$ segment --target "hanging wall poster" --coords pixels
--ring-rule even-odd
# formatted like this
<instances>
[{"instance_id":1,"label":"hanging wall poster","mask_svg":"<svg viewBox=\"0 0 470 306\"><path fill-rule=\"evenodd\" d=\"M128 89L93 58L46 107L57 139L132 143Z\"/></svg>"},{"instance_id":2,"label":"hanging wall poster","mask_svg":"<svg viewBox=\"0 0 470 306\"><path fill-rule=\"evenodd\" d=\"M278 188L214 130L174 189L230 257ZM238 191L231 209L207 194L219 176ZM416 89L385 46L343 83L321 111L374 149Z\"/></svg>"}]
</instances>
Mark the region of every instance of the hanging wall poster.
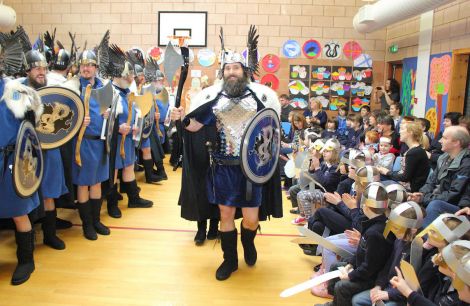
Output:
<instances>
[{"instance_id":1,"label":"hanging wall poster","mask_svg":"<svg viewBox=\"0 0 470 306\"><path fill-rule=\"evenodd\" d=\"M271 74L266 74L261 78L260 83L269 87L274 90L277 90L279 87L279 80L275 75Z\"/></svg>"},{"instance_id":2,"label":"hanging wall poster","mask_svg":"<svg viewBox=\"0 0 470 306\"><path fill-rule=\"evenodd\" d=\"M331 80L336 81L351 81L352 79L352 68L348 66L334 66L332 67Z\"/></svg>"},{"instance_id":3,"label":"hanging wall poster","mask_svg":"<svg viewBox=\"0 0 470 306\"><path fill-rule=\"evenodd\" d=\"M210 49L201 49L200 51L199 49L197 56L199 64L204 67L208 67L212 66L215 62L217 58L217 57L214 51Z\"/></svg>"},{"instance_id":4,"label":"hanging wall poster","mask_svg":"<svg viewBox=\"0 0 470 306\"><path fill-rule=\"evenodd\" d=\"M367 83L372 83L372 76L373 78L372 72L372 68L362 68L354 67L353 69L352 76L354 81L361 81Z\"/></svg>"},{"instance_id":5,"label":"hanging wall poster","mask_svg":"<svg viewBox=\"0 0 470 306\"><path fill-rule=\"evenodd\" d=\"M290 58L295 58L301 55L301 48L299 44L296 40L289 40L285 42L282 48L282 52L285 57Z\"/></svg>"},{"instance_id":6,"label":"hanging wall poster","mask_svg":"<svg viewBox=\"0 0 470 306\"><path fill-rule=\"evenodd\" d=\"M310 66L308 65L291 65L290 68L290 73L289 77L292 81L292 79L297 79L306 80L307 85L308 83L309 78Z\"/></svg>"},{"instance_id":7,"label":"hanging wall poster","mask_svg":"<svg viewBox=\"0 0 470 306\"><path fill-rule=\"evenodd\" d=\"M320 56L322 48L320 43L316 40L311 39L309 40L308 40L303 44L302 51L305 56L310 59L317 58Z\"/></svg>"},{"instance_id":8,"label":"hanging wall poster","mask_svg":"<svg viewBox=\"0 0 470 306\"><path fill-rule=\"evenodd\" d=\"M373 62L372 58L370 55L362 53L358 57L354 59L354 67L372 68Z\"/></svg>"},{"instance_id":9,"label":"hanging wall poster","mask_svg":"<svg viewBox=\"0 0 470 306\"><path fill-rule=\"evenodd\" d=\"M417 61L417 57L413 57L411 58L407 58L403 59L402 83L400 97L400 101L403 107L403 115L413 115L413 108L415 104L415 93L416 79Z\"/></svg>"},{"instance_id":10,"label":"hanging wall poster","mask_svg":"<svg viewBox=\"0 0 470 306\"><path fill-rule=\"evenodd\" d=\"M341 57L342 53L341 43L337 41L331 40L333 41L329 41L324 45L323 50L323 57L329 59L337 59Z\"/></svg>"},{"instance_id":11,"label":"hanging wall poster","mask_svg":"<svg viewBox=\"0 0 470 306\"><path fill-rule=\"evenodd\" d=\"M430 59L429 76L427 93L426 108L425 107L426 112L425 116L431 123L430 133L438 134L442 127L443 116L446 112L447 108L448 92L450 87L451 71L451 65L452 53L444 53L431 55Z\"/></svg>"},{"instance_id":12,"label":"hanging wall poster","mask_svg":"<svg viewBox=\"0 0 470 306\"><path fill-rule=\"evenodd\" d=\"M311 79L314 80L329 80L331 76L331 66L317 66L313 65L315 66L311 66Z\"/></svg>"},{"instance_id":13,"label":"hanging wall poster","mask_svg":"<svg viewBox=\"0 0 470 306\"><path fill-rule=\"evenodd\" d=\"M347 106L349 109L349 100L343 97L336 96L334 95L330 95L330 100L329 109L332 111L336 111L342 106Z\"/></svg>"}]
</instances>

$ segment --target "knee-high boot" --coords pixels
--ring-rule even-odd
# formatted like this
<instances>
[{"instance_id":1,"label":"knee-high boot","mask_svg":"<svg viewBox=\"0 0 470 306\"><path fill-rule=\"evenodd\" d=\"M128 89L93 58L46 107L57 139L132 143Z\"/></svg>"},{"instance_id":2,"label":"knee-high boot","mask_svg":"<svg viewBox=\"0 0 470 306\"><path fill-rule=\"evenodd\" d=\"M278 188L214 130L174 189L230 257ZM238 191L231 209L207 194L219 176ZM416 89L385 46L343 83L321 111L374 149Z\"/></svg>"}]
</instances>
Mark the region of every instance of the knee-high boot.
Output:
<instances>
[{"instance_id":1,"label":"knee-high boot","mask_svg":"<svg viewBox=\"0 0 470 306\"><path fill-rule=\"evenodd\" d=\"M110 217L117 218L121 218L122 214L121 211L118 206L118 200L119 200L118 196L119 194L117 190L117 184L114 184L114 185L108 194L106 198L107 198L107 208L108 214Z\"/></svg>"},{"instance_id":2,"label":"knee-high boot","mask_svg":"<svg viewBox=\"0 0 470 306\"><path fill-rule=\"evenodd\" d=\"M158 161L160 162L156 162L157 172L156 170L155 175L162 179L163 180L168 180L168 177L165 171L164 165L162 160Z\"/></svg>"},{"instance_id":3,"label":"knee-high boot","mask_svg":"<svg viewBox=\"0 0 470 306\"><path fill-rule=\"evenodd\" d=\"M56 209L52 211L45 211L45 216L41 225L43 232L43 244L47 245L56 250L61 250L65 249L65 244L56 234L56 218L57 214Z\"/></svg>"},{"instance_id":4,"label":"knee-high boot","mask_svg":"<svg viewBox=\"0 0 470 306\"><path fill-rule=\"evenodd\" d=\"M242 221L241 226L241 240L244 250L244 258L247 265L252 266L256 263L257 259L257 253L254 242L255 237L257 233L257 229L255 230L251 230L244 227Z\"/></svg>"},{"instance_id":5,"label":"knee-high boot","mask_svg":"<svg viewBox=\"0 0 470 306\"><path fill-rule=\"evenodd\" d=\"M121 185L125 186L126 192L128 196L128 207L131 208L148 208L153 206L153 202L149 200L144 199L139 196L139 191L136 180L134 180L130 182L122 182Z\"/></svg>"},{"instance_id":6,"label":"knee-high boot","mask_svg":"<svg viewBox=\"0 0 470 306\"><path fill-rule=\"evenodd\" d=\"M34 247L34 231L30 230L29 232L15 232L15 236L17 245L17 256L18 264L13 274L11 281L11 285L19 285L25 282L29 279L31 274L35 269L34 259L33 255Z\"/></svg>"},{"instance_id":7,"label":"knee-high boot","mask_svg":"<svg viewBox=\"0 0 470 306\"><path fill-rule=\"evenodd\" d=\"M224 280L229 278L232 272L236 271L238 268L237 238L237 230L235 229L228 232L219 232L223 252L223 256L224 260L217 270L216 273L216 280Z\"/></svg>"},{"instance_id":8,"label":"knee-high boot","mask_svg":"<svg viewBox=\"0 0 470 306\"><path fill-rule=\"evenodd\" d=\"M97 233L101 235L109 235L110 233L110 229L100 222L100 215L102 204L102 199L90 199L91 209L92 213L93 225Z\"/></svg>"},{"instance_id":9,"label":"knee-high boot","mask_svg":"<svg viewBox=\"0 0 470 306\"><path fill-rule=\"evenodd\" d=\"M197 221L197 225L198 229L194 239L195 244L199 246L203 244L206 239L206 235L207 221L205 220L203 221Z\"/></svg>"},{"instance_id":10,"label":"knee-high boot","mask_svg":"<svg viewBox=\"0 0 470 306\"><path fill-rule=\"evenodd\" d=\"M145 173L146 183L154 183L158 182L162 180L162 178L155 174L154 175L153 168L153 159L145 160L144 158L143 162Z\"/></svg>"},{"instance_id":11,"label":"knee-high boot","mask_svg":"<svg viewBox=\"0 0 470 306\"><path fill-rule=\"evenodd\" d=\"M93 221L91 208L90 201L88 201L84 203L78 203L77 207L78 206L80 218L82 222L82 225L83 233L86 239L91 240L97 240L97 234L95 229L93 225Z\"/></svg>"},{"instance_id":12,"label":"knee-high boot","mask_svg":"<svg viewBox=\"0 0 470 306\"><path fill-rule=\"evenodd\" d=\"M209 240L213 240L217 238L218 230L218 219L210 219L209 225L209 229L207 233L207 239Z\"/></svg>"}]
</instances>

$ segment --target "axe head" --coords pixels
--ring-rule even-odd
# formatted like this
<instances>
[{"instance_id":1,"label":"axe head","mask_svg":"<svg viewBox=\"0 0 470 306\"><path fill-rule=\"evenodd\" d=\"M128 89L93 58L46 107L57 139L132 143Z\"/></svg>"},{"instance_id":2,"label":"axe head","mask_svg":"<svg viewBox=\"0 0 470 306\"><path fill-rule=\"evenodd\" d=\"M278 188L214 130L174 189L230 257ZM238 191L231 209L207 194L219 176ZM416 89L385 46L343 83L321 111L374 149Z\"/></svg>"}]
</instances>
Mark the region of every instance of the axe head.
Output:
<instances>
[{"instance_id":1,"label":"axe head","mask_svg":"<svg viewBox=\"0 0 470 306\"><path fill-rule=\"evenodd\" d=\"M144 93L146 94L140 95L135 95L131 94L129 97L129 101L131 102L135 102L137 106L141 111L143 116L147 115L150 111L154 102L153 98L153 94L149 92Z\"/></svg>"},{"instance_id":2,"label":"axe head","mask_svg":"<svg viewBox=\"0 0 470 306\"><path fill-rule=\"evenodd\" d=\"M106 110L110 107L111 107L113 100L113 87L111 83L111 81L107 81L105 85L103 87L96 89L92 89L90 97L90 99L94 99L99 105L101 114L105 113Z\"/></svg>"}]
</instances>

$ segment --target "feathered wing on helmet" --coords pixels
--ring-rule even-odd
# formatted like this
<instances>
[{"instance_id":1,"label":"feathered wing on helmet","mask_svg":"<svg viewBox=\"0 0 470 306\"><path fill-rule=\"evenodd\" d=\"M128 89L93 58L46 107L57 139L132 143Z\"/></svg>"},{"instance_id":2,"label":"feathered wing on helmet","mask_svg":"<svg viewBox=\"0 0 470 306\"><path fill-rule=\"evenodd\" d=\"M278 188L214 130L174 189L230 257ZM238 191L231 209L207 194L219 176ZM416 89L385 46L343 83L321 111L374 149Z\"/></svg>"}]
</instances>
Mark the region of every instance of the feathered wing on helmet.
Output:
<instances>
[{"instance_id":1,"label":"feathered wing on helmet","mask_svg":"<svg viewBox=\"0 0 470 306\"><path fill-rule=\"evenodd\" d=\"M109 47L110 32L111 31L107 30L104 35L100 43L97 48L96 53L98 61L99 73L101 77L105 77L107 67L110 66L110 57L109 53L110 48Z\"/></svg>"},{"instance_id":2,"label":"feathered wing on helmet","mask_svg":"<svg viewBox=\"0 0 470 306\"><path fill-rule=\"evenodd\" d=\"M13 34L8 34L0 33L0 44L1 48L0 55L0 77L3 72L7 75L13 75L17 73L21 70L23 61L23 52L22 47L17 36L17 33Z\"/></svg>"},{"instance_id":3,"label":"feathered wing on helmet","mask_svg":"<svg viewBox=\"0 0 470 306\"><path fill-rule=\"evenodd\" d=\"M247 67L248 73L251 79L253 80L253 76L258 74L259 63L258 62L258 42L259 34L257 34L256 26L252 25L251 24L249 31L247 41Z\"/></svg>"},{"instance_id":4,"label":"feathered wing on helmet","mask_svg":"<svg viewBox=\"0 0 470 306\"><path fill-rule=\"evenodd\" d=\"M223 66L225 62L225 43L223 33L223 29L224 28L220 27L219 40L220 38L221 46L220 60L221 66L221 71L223 70Z\"/></svg>"},{"instance_id":5,"label":"feathered wing on helmet","mask_svg":"<svg viewBox=\"0 0 470 306\"><path fill-rule=\"evenodd\" d=\"M44 44L50 51L50 58L48 59L50 63L53 63L54 62L56 57L54 41L55 41L56 32L56 28L54 28L52 35L48 32L50 31L46 31L43 36Z\"/></svg>"},{"instance_id":6,"label":"feathered wing on helmet","mask_svg":"<svg viewBox=\"0 0 470 306\"><path fill-rule=\"evenodd\" d=\"M28 35L25 31L23 27L20 25L19 27L18 25L16 32L13 32L12 35L15 35L18 39L22 47L23 51L23 53L25 53L31 50L32 50L32 45L30 39Z\"/></svg>"},{"instance_id":7,"label":"feathered wing on helmet","mask_svg":"<svg viewBox=\"0 0 470 306\"><path fill-rule=\"evenodd\" d=\"M144 70L144 75L147 82L150 82L158 80L158 78L163 77L163 75L160 70L159 66L157 62L154 58L148 56Z\"/></svg>"},{"instance_id":8,"label":"feathered wing on helmet","mask_svg":"<svg viewBox=\"0 0 470 306\"><path fill-rule=\"evenodd\" d=\"M141 50L134 48L126 52L127 57L131 64L136 65L136 64L141 66L143 69L145 66L145 62L143 54Z\"/></svg>"},{"instance_id":9,"label":"feathered wing on helmet","mask_svg":"<svg viewBox=\"0 0 470 306\"><path fill-rule=\"evenodd\" d=\"M109 47L108 51L108 55L109 59L108 65L104 67L103 71L105 71L106 75L106 77L122 77L122 75L126 68L127 57L123 50L118 47L117 45L113 44Z\"/></svg>"},{"instance_id":10,"label":"feathered wing on helmet","mask_svg":"<svg viewBox=\"0 0 470 306\"><path fill-rule=\"evenodd\" d=\"M79 47L77 47L77 45L75 41L76 34L71 35L73 34L70 32L69 31L69 36L71 40L71 44L70 57L71 58L70 65L76 64L78 63L78 59Z\"/></svg>"}]
</instances>

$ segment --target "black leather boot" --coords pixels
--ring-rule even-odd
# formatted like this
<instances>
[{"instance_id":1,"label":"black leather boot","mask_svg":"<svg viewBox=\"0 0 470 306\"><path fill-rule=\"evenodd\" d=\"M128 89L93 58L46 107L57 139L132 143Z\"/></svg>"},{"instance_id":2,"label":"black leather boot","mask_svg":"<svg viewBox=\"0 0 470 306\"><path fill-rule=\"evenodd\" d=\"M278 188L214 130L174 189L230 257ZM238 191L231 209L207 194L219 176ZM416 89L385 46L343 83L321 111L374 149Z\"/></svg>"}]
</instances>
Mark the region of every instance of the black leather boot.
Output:
<instances>
[{"instance_id":1,"label":"black leather boot","mask_svg":"<svg viewBox=\"0 0 470 306\"><path fill-rule=\"evenodd\" d=\"M257 259L257 253L254 242L257 230L251 230L243 227L243 221L241 224L241 240L244 250L244 258L247 265L252 266L256 263Z\"/></svg>"},{"instance_id":2,"label":"black leather boot","mask_svg":"<svg viewBox=\"0 0 470 306\"><path fill-rule=\"evenodd\" d=\"M45 216L42 223L43 237L43 244L47 245L56 250L61 250L65 249L65 243L61 239L57 237L56 232L56 218L57 214L56 209L52 211L45 211Z\"/></svg>"},{"instance_id":3,"label":"black leather boot","mask_svg":"<svg viewBox=\"0 0 470 306\"><path fill-rule=\"evenodd\" d=\"M110 229L100 222L100 215L102 204L102 200L100 199L90 199L92 213L93 225L97 233L101 235L109 235L110 233Z\"/></svg>"},{"instance_id":4,"label":"black leather boot","mask_svg":"<svg viewBox=\"0 0 470 306\"><path fill-rule=\"evenodd\" d=\"M82 225L83 233L86 239L91 240L97 240L97 234L95 229L93 225L93 221L91 208L90 201L88 201L84 203L78 203L77 207L78 206L80 218L82 222Z\"/></svg>"},{"instance_id":5,"label":"black leather boot","mask_svg":"<svg viewBox=\"0 0 470 306\"><path fill-rule=\"evenodd\" d=\"M56 217L56 229L58 230L71 228L73 226L72 222Z\"/></svg>"},{"instance_id":6,"label":"black leather boot","mask_svg":"<svg viewBox=\"0 0 470 306\"><path fill-rule=\"evenodd\" d=\"M162 160L158 162L156 162L157 172L156 170L155 175L159 177L163 180L168 180L168 177L165 171L164 165Z\"/></svg>"},{"instance_id":7,"label":"black leather boot","mask_svg":"<svg viewBox=\"0 0 470 306\"><path fill-rule=\"evenodd\" d=\"M119 209L118 204L118 197L119 193L117 191L117 184L114 184L113 188L110 191L107 196L107 208L108 214L110 217L117 218L121 218L122 216L121 210Z\"/></svg>"},{"instance_id":8,"label":"black leather boot","mask_svg":"<svg viewBox=\"0 0 470 306\"><path fill-rule=\"evenodd\" d=\"M198 229L196 234L194 238L194 241L197 246L203 245L203 244L206 239L206 235L207 221L205 220L203 221L197 221L197 225Z\"/></svg>"},{"instance_id":9,"label":"black leather boot","mask_svg":"<svg viewBox=\"0 0 470 306\"><path fill-rule=\"evenodd\" d=\"M158 182L162 180L162 178L155 174L154 175L153 168L153 159L148 159L150 160L143 160L144 170L145 168L145 173L146 183L154 183Z\"/></svg>"},{"instance_id":10,"label":"black leather boot","mask_svg":"<svg viewBox=\"0 0 470 306\"><path fill-rule=\"evenodd\" d=\"M209 228L208 232L207 233L207 239L209 240L213 240L217 238L218 230L218 220L216 219L210 219Z\"/></svg>"},{"instance_id":11,"label":"black leather boot","mask_svg":"<svg viewBox=\"0 0 470 306\"><path fill-rule=\"evenodd\" d=\"M12 276L11 283L13 285L19 285L25 282L29 279L31 274L35 269L34 259L33 255L34 247L34 231L32 230L28 232L15 232L15 236L17 245L17 256L18 264Z\"/></svg>"},{"instance_id":12,"label":"black leather boot","mask_svg":"<svg viewBox=\"0 0 470 306\"><path fill-rule=\"evenodd\" d=\"M148 208L153 206L153 202L149 200L144 199L139 196L139 191L136 180L134 180L130 182L122 182L121 185L125 185L125 189L127 190L128 200L128 207L131 208Z\"/></svg>"},{"instance_id":13,"label":"black leather boot","mask_svg":"<svg viewBox=\"0 0 470 306\"><path fill-rule=\"evenodd\" d=\"M225 280L229 278L232 272L236 271L238 268L237 238L237 231L235 228L233 231L225 232L219 232L223 254L224 261L219 267L216 272L216 280Z\"/></svg>"}]
</instances>

